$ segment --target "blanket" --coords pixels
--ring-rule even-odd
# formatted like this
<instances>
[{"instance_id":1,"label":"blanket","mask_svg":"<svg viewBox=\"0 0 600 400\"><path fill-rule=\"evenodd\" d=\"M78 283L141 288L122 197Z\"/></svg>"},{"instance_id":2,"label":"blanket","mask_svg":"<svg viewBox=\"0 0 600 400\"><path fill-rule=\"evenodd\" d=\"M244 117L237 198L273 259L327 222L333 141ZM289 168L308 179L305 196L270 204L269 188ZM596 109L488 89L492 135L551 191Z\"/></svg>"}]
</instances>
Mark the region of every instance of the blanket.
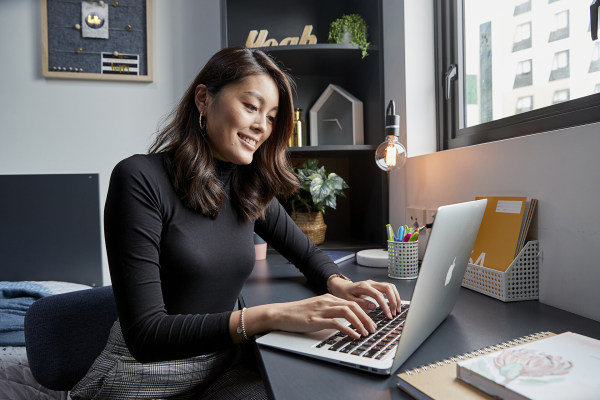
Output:
<instances>
[{"instance_id":1,"label":"blanket","mask_svg":"<svg viewBox=\"0 0 600 400\"><path fill-rule=\"evenodd\" d=\"M25 281L12 282L3 280L0 284L0 345L5 346L25 346L25 341L23 328L25 315L30 305L38 299L53 294L49 289L35 282Z\"/></svg>"},{"instance_id":2,"label":"blanket","mask_svg":"<svg viewBox=\"0 0 600 400\"><path fill-rule=\"evenodd\" d=\"M24 329L24 321L25 315L30 305L35 301L43 297L64 292L91 288L89 286L66 282L50 281L0 281L0 346L25 346Z\"/></svg>"}]
</instances>

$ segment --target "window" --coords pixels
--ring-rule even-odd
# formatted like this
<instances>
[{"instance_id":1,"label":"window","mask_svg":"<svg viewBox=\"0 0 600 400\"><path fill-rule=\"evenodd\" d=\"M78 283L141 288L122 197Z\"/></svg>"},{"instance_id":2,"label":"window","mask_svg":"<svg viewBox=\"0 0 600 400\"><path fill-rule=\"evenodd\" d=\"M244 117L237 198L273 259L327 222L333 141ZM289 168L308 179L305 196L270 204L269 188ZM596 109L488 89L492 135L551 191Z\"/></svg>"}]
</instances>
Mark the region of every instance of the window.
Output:
<instances>
[{"instance_id":1,"label":"window","mask_svg":"<svg viewBox=\"0 0 600 400\"><path fill-rule=\"evenodd\" d=\"M589 0L552 1L436 0L436 71L441 81L438 85L437 102L439 135L438 146L440 150L482 143L600 121L600 95L595 87L600 81L600 45L590 40Z\"/></svg>"},{"instance_id":2,"label":"window","mask_svg":"<svg viewBox=\"0 0 600 400\"><path fill-rule=\"evenodd\" d=\"M522 97L517 100L516 111L517 114L520 113L532 110L533 108L533 97L531 96L524 96L526 97Z\"/></svg>"},{"instance_id":3,"label":"window","mask_svg":"<svg viewBox=\"0 0 600 400\"><path fill-rule=\"evenodd\" d=\"M600 42L596 42L593 48L593 51L591 60L590 65L588 71L590 73L600 71Z\"/></svg>"},{"instance_id":4,"label":"window","mask_svg":"<svg viewBox=\"0 0 600 400\"><path fill-rule=\"evenodd\" d=\"M561 89L563 90L558 90L554 92L553 98L553 102L554 104L559 103L566 101L568 101L570 97L570 90L568 89Z\"/></svg>"},{"instance_id":5,"label":"window","mask_svg":"<svg viewBox=\"0 0 600 400\"><path fill-rule=\"evenodd\" d=\"M549 42L555 41L567 38L569 37L569 10L565 10L555 14L554 19L554 30L550 33Z\"/></svg>"},{"instance_id":6,"label":"window","mask_svg":"<svg viewBox=\"0 0 600 400\"><path fill-rule=\"evenodd\" d=\"M517 88L525 86L529 86L533 84L532 69L532 60L526 60L518 63L517 66L517 70L513 86L513 88Z\"/></svg>"},{"instance_id":7,"label":"window","mask_svg":"<svg viewBox=\"0 0 600 400\"><path fill-rule=\"evenodd\" d=\"M514 52L532 47L531 28L531 22L527 22L517 26L515 33L515 37L512 51Z\"/></svg>"},{"instance_id":8,"label":"window","mask_svg":"<svg viewBox=\"0 0 600 400\"><path fill-rule=\"evenodd\" d=\"M551 81L559 79L564 79L570 77L569 60L569 50L564 50L566 51L561 51L554 54L553 62L549 80Z\"/></svg>"},{"instance_id":9,"label":"window","mask_svg":"<svg viewBox=\"0 0 600 400\"><path fill-rule=\"evenodd\" d=\"M514 16L515 16L531 11L531 0L516 0L516 4L514 10Z\"/></svg>"}]
</instances>

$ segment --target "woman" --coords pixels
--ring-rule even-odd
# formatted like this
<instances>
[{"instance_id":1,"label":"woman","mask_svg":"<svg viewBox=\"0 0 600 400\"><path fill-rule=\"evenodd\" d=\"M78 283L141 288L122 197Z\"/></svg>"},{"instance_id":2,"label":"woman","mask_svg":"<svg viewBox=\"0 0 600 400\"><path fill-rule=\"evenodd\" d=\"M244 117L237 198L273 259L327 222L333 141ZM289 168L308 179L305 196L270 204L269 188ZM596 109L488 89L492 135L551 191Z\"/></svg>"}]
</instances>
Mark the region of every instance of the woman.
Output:
<instances>
[{"instance_id":1,"label":"woman","mask_svg":"<svg viewBox=\"0 0 600 400\"><path fill-rule=\"evenodd\" d=\"M400 298L394 285L369 281L355 283L340 275L338 267L308 240L296 226L275 198L276 194L290 195L299 183L290 171L285 151L294 120L290 78L268 57L259 50L236 47L221 50L211 58L188 89L173 114L172 120L158 135L148 155L136 155L120 162L113 171L105 206L105 240L113 288L119 315L106 347L86 376L71 393L74 399L95 398L265 398L264 388L256 371L240 355L240 344L256 334L273 330L304 332L334 327L356 337L373 332L376 326L363 310L376 307L363 297L369 296L376 300L390 318L400 310ZM264 305L234 311L238 295L254 264L253 232L257 233L299 268L309 280L331 293L297 302ZM342 325L336 318L346 318L358 331Z\"/></svg>"}]
</instances>

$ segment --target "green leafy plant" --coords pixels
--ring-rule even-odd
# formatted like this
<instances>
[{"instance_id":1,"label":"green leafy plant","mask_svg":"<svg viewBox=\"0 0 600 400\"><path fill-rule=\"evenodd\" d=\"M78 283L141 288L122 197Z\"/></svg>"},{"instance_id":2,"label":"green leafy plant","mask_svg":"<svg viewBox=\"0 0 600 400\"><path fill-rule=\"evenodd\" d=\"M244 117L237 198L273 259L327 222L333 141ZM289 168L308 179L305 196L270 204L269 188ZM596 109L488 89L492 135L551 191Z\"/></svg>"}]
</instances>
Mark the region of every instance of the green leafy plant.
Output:
<instances>
[{"instance_id":1,"label":"green leafy plant","mask_svg":"<svg viewBox=\"0 0 600 400\"><path fill-rule=\"evenodd\" d=\"M367 25L363 18L357 14L344 14L342 17L335 20L331 23L329 30L329 42L340 44L343 42L344 33L348 32L350 37L350 41L349 43L358 45L362 52L362 58L365 58L368 54L367 50L370 44L367 40Z\"/></svg>"},{"instance_id":2,"label":"green leafy plant","mask_svg":"<svg viewBox=\"0 0 600 400\"><path fill-rule=\"evenodd\" d=\"M313 212L318 211L325 214L325 207L329 207L335 209L337 205L335 197L339 195L345 197L343 190L349 188L344 179L335 173L328 173L323 166L318 167L318 160L312 159L306 161L298 168L294 166L293 170L297 175L301 185L291 201L292 209L298 212Z\"/></svg>"}]
</instances>

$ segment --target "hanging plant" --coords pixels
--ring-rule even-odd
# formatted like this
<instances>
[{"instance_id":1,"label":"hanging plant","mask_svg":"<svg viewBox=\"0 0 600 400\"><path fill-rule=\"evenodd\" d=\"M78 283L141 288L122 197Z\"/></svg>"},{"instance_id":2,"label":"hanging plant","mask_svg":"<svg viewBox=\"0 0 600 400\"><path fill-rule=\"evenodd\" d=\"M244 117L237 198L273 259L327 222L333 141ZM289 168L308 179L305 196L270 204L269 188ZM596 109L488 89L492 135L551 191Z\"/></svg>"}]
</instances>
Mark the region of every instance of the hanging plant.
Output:
<instances>
[{"instance_id":1,"label":"hanging plant","mask_svg":"<svg viewBox=\"0 0 600 400\"><path fill-rule=\"evenodd\" d=\"M346 43L353 44L357 44L362 52L362 58L366 57L368 54L367 50L370 44L367 40L367 25L363 18L357 14L346 14L331 23L328 37L330 43L342 44Z\"/></svg>"}]
</instances>

